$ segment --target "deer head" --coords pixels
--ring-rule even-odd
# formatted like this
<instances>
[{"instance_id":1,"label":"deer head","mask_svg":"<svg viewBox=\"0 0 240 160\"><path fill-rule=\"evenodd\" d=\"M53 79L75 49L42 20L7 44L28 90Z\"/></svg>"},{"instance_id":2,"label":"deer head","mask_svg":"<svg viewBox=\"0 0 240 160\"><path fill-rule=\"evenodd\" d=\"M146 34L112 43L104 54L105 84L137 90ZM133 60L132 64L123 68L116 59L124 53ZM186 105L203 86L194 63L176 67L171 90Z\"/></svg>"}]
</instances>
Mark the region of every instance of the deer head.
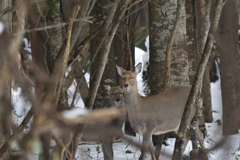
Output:
<instances>
[{"instance_id":1,"label":"deer head","mask_svg":"<svg viewBox=\"0 0 240 160\"><path fill-rule=\"evenodd\" d=\"M122 80L122 84L125 92L130 92L130 90L135 89L136 89L137 83L136 77L141 71L142 67L142 63L140 63L135 67L135 71L134 72L130 71L127 71L122 68L123 67L117 66L116 66L118 74L121 76Z\"/></svg>"},{"instance_id":2,"label":"deer head","mask_svg":"<svg viewBox=\"0 0 240 160\"><path fill-rule=\"evenodd\" d=\"M105 89L107 90L110 97L109 99L112 106L121 107L124 103L123 89L118 86L111 87L108 85L104 85Z\"/></svg>"}]
</instances>

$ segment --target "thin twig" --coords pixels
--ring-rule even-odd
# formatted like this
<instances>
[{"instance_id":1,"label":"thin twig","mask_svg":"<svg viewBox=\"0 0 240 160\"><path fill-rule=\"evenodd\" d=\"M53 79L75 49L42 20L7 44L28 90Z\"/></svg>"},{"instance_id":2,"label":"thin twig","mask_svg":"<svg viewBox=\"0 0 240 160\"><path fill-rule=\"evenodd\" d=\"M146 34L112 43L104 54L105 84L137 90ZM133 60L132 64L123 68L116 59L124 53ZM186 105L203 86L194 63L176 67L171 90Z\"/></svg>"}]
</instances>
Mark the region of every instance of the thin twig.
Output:
<instances>
[{"instance_id":1,"label":"thin twig","mask_svg":"<svg viewBox=\"0 0 240 160\"><path fill-rule=\"evenodd\" d=\"M135 10L125 16L121 19L121 21L128 17L136 12L137 12L141 9L145 7L151 0L146 1L143 5L142 3L142 6L141 6Z\"/></svg>"},{"instance_id":2,"label":"thin twig","mask_svg":"<svg viewBox=\"0 0 240 160\"><path fill-rule=\"evenodd\" d=\"M136 1L127 8L128 9L130 9L135 5L143 1L144 0L140 0Z\"/></svg>"},{"instance_id":3,"label":"thin twig","mask_svg":"<svg viewBox=\"0 0 240 160\"><path fill-rule=\"evenodd\" d=\"M70 62L72 63L68 64L67 68L66 69L67 71L68 66L69 67L79 58L80 54L80 53L85 46L94 38L99 34L97 33L100 33L102 31L103 27L99 27L101 28L97 29L97 31L91 35L87 37L83 40L82 44L79 48L77 52L75 53L73 57L75 58Z\"/></svg>"},{"instance_id":4,"label":"thin twig","mask_svg":"<svg viewBox=\"0 0 240 160\"><path fill-rule=\"evenodd\" d=\"M3 16L9 12L13 12L17 10L16 9L15 6L10 6L12 7L8 7L4 9L3 10L0 14L0 17Z\"/></svg>"},{"instance_id":5,"label":"thin twig","mask_svg":"<svg viewBox=\"0 0 240 160\"><path fill-rule=\"evenodd\" d=\"M87 19L89 19L92 17L89 17L87 18L74 19L69 22L62 23L54 25L47 26L33 29L28 29L23 31L23 33L27 33L32 32L45 30L54 28L61 27L65 26L74 22L83 21L91 23L93 22Z\"/></svg>"},{"instance_id":6,"label":"thin twig","mask_svg":"<svg viewBox=\"0 0 240 160\"><path fill-rule=\"evenodd\" d=\"M28 77L23 69L21 69L22 74L26 80L28 83L29 81L29 83L32 87L35 86L34 82Z\"/></svg>"},{"instance_id":7,"label":"thin twig","mask_svg":"<svg viewBox=\"0 0 240 160\"><path fill-rule=\"evenodd\" d=\"M31 109L30 109L20 125L18 126L19 132L18 130L18 134L23 131L23 130L29 122L33 115L33 109L31 106ZM0 153L0 158L1 158L3 154L7 151L8 147L8 144L15 139L15 138L14 134L15 136L14 132L7 141L6 139L6 141L2 147L1 146Z\"/></svg>"},{"instance_id":8,"label":"thin twig","mask_svg":"<svg viewBox=\"0 0 240 160\"><path fill-rule=\"evenodd\" d=\"M57 140L58 144L62 147L61 159L63 159L62 156L63 158L62 154L66 151L70 158L71 160L72 158L72 154L70 152L63 143L60 139L56 134L53 134L54 139Z\"/></svg>"}]
</instances>

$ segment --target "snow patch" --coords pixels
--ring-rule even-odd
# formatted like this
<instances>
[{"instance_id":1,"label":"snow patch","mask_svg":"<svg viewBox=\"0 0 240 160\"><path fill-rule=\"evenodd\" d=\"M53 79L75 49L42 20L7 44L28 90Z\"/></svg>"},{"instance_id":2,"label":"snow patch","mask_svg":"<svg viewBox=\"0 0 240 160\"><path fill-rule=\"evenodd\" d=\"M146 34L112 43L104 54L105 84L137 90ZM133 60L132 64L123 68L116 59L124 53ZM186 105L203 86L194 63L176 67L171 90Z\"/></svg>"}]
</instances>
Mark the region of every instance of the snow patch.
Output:
<instances>
[{"instance_id":1,"label":"snow patch","mask_svg":"<svg viewBox=\"0 0 240 160\"><path fill-rule=\"evenodd\" d=\"M144 92L144 88L143 85L144 87L142 76L143 78L142 74L143 72L143 68L142 68L140 73L137 75L137 79L138 91L140 95L145 96ZM143 64L143 55L147 53L141 49L137 47L135 47L135 67L138 63L142 62Z\"/></svg>"},{"instance_id":2,"label":"snow patch","mask_svg":"<svg viewBox=\"0 0 240 160\"><path fill-rule=\"evenodd\" d=\"M31 50L31 44L29 40L29 43L27 38L23 38L24 50L28 52L28 53L32 53Z\"/></svg>"},{"instance_id":3,"label":"snow patch","mask_svg":"<svg viewBox=\"0 0 240 160\"><path fill-rule=\"evenodd\" d=\"M5 28L3 23L0 21L0 35L3 33L4 29Z\"/></svg>"},{"instance_id":4,"label":"snow patch","mask_svg":"<svg viewBox=\"0 0 240 160\"><path fill-rule=\"evenodd\" d=\"M79 116L86 115L89 113L87 109L78 107L74 108L70 109L72 110L67 110L62 112L62 115L67 118L72 119L70 118L75 118Z\"/></svg>"}]
</instances>

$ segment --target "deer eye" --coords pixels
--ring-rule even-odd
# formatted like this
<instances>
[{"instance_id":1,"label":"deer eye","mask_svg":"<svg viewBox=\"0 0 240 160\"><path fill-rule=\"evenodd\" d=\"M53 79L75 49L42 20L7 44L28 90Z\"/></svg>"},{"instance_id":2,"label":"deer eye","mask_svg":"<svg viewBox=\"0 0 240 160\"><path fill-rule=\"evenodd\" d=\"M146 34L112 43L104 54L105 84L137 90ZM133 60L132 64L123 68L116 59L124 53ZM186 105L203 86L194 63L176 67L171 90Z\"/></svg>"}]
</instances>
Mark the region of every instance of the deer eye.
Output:
<instances>
[{"instance_id":1,"label":"deer eye","mask_svg":"<svg viewBox=\"0 0 240 160\"><path fill-rule=\"evenodd\" d=\"M114 95L112 92L111 95Z\"/></svg>"},{"instance_id":2,"label":"deer eye","mask_svg":"<svg viewBox=\"0 0 240 160\"><path fill-rule=\"evenodd\" d=\"M122 94L122 92L119 93Z\"/></svg>"},{"instance_id":3,"label":"deer eye","mask_svg":"<svg viewBox=\"0 0 240 160\"><path fill-rule=\"evenodd\" d=\"M135 77L133 76L130 78L133 79Z\"/></svg>"}]
</instances>

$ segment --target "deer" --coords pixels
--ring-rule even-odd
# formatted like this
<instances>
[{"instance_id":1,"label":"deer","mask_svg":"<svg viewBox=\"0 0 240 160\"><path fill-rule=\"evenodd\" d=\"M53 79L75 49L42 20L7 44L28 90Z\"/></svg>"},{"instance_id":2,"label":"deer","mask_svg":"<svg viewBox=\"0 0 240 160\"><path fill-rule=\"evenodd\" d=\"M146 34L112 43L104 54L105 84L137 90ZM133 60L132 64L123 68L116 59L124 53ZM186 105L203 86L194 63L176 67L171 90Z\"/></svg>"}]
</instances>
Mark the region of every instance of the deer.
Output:
<instances>
[{"instance_id":1,"label":"deer","mask_svg":"<svg viewBox=\"0 0 240 160\"><path fill-rule=\"evenodd\" d=\"M141 154L140 158L143 159L145 158L146 152L149 149L153 160L157 160L155 159L159 156L154 154L152 139L152 135L157 135L162 134L173 131L177 133L180 125L183 113L191 88L187 86L180 86L169 89L159 94L146 97L139 96L137 85L137 80L136 78L137 74L141 72L142 66L141 62L136 65L134 72L124 70L121 66L116 66L117 71L121 78L125 99L125 105L131 126L135 132L144 137L141 146ZM196 137L202 147L204 143L203 135L197 126L196 131ZM190 118L192 119L195 113L195 108L192 112ZM188 138L184 144L187 144L189 137Z\"/></svg>"},{"instance_id":2,"label":"deer","mask_svg":"<svg viewBox=\"0 0 240 160\"><path fill-rule=\"evenodd\" d=\"M109 85L104 85L104 86L107 91L109 95L109 99L111 106L109 107L116 107L124 110L124 114L120 117L116 119L114 119L110 122L106 124L101 124L97 124L98 128L99 126L102 128L114 128L117 133L122 133L122 127L124 122L126 118L125 109L125 104L124 100L123 89L119 86L110 87ZM92 144L98 143L102 143L102 148L104 155L104 159L107 160L105 159L113 160L114 154L112 144L113 146L113 141L118 138L114 135L108 136L99 135L95 133L89 133L87 134L83 132L83 133L80 144L81 143L94 143Z\"/></svg>"}]
</instances>

